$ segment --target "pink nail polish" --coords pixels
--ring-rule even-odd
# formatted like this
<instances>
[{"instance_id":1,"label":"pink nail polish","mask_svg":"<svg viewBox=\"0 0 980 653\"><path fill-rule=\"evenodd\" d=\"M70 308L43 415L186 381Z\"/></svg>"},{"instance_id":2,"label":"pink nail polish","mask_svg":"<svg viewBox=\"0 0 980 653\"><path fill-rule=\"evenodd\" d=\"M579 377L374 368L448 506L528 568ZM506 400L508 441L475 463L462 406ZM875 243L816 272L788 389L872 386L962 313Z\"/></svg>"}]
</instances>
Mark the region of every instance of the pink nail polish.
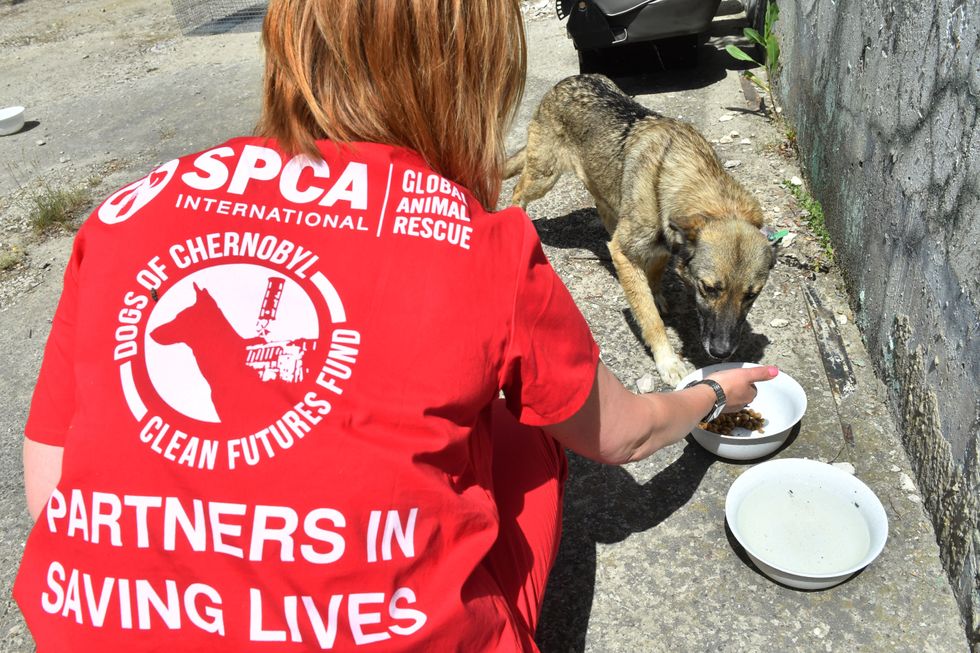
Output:
<instances>
[{"instance_id":1,"label":"pink nail polish","mask_svg":"<svg viewBox=\"0 0 980 653\"><path fill-rule=\"evenodd\" d=\"M779 371L778 367L774 366L769 366L768 369L769 374L773 377L777 376L779 372Z\"/></svg>"}]
</instances>

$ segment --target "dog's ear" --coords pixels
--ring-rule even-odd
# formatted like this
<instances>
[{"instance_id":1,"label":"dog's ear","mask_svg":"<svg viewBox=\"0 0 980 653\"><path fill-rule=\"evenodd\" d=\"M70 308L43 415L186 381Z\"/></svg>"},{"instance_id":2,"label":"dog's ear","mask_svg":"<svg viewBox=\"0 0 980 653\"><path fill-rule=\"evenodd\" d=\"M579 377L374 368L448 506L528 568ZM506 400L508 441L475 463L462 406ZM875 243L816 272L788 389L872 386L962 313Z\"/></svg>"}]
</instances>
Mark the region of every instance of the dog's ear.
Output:
<instances>
[{"instance_id":1,"label":"dog's ear","mask_svg":"<svg viewBox=\"0 0 980 653\"><path fill-rule=\"evenodd\" d=\"M705 222L705 216L698 214L674 217L668 221L668 235L672 248L678 250L685 250L692 249L697 243L699 233Z\"/></svg>"}]
</instances>

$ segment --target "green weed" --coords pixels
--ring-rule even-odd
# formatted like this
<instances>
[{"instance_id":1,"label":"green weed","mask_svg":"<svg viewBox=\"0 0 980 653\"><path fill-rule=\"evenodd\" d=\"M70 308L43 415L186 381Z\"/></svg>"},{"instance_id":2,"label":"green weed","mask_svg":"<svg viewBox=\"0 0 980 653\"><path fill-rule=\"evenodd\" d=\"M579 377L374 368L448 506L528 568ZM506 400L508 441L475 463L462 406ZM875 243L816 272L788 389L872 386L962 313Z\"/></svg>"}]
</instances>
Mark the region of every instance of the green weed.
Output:
<instances>
[{"instance_id":1,"label":"green weed","mask_svg":"<svg viewBox=\"0 0 980 653\"><path fill-rule=\"evenodd\" d=\"M24 258L24 251L12 245L9 249L0 250L0 271L6 271L18 265Z\"/></svg>"},{"instance_id":2,"label":"green weed","mask_svg":"<svg viewBox=\"0 0 980 653\"><path fill-rule=\"evenodd\" d=\"M795 185L784 179L783 186L789 190L805 213L805 219L811 230L817 238L825 254L833 261L834 252L830 236L826 226L823 210L819 201L812 197L804 187Z\"/></svg>"},{"instance_id":3,"label":"green weed","mask_svg":"<svg viewBox=\"0 0 980 653\"><path fill-rule=\"evenodd\" d=\"M46 184L42 185L28 197L29 211L29 222L36 233L43 233L58 225L68 224L82 212L91 202L90 188L83 186L68 188L54 188Z\"/></svg>"},{"instance_id":4,"label":"green weed","mask_svg":"<svg viewBox=\"0 0 980 653\"><path fill-rule=\"evenodd\" d=\"M779 10L775 2L769 1L767 5L762 35L755 28L747 28L743 30L744 36L761 47L765 53L765 62L758 61L736 45L728 45L724 48L734 59L750 62L764 68L766 72L765 80L750 71L743 71L742 75L768 96L770 115L774 117L778 116L772 85L772 81L775 77L779 64L780 49L774 30L774 24L778 20Z\"/></svg>"}]
</instances>

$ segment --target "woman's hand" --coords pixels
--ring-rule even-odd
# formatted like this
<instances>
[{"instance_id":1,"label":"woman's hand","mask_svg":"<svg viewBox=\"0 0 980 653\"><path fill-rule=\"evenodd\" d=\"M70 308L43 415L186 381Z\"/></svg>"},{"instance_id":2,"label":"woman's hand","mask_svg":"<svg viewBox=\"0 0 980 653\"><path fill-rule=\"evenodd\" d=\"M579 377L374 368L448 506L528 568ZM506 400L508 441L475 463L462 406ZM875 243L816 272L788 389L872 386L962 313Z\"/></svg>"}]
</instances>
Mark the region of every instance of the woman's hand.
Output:
<instances>
[{"instance_id":1,"label":"woman's hand","mask_svg":"<svg viewBox=\"0 0 980 653\"><path fill-rule=\"evenodd\" d=\"M726 396L726 406L723 412L728 413L737 412L753 401L757 394L756 383L770 380L778 375L779 369L773 365L756 367L736 368L713 373L706 377L720 384Z\"/></svg>"}]
</instances>

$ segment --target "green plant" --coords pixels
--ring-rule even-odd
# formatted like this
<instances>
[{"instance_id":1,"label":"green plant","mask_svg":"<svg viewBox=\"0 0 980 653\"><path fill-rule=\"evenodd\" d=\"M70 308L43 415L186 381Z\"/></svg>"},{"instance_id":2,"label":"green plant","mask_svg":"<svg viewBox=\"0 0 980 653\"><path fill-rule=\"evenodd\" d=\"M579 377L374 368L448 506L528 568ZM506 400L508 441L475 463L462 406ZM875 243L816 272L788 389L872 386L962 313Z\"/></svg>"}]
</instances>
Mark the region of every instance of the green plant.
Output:
<instances>
[{"instance_id":1,"label":"green plant","mask_svg":"<svg viewBox=\"0 0 980 653\"><path fill-rule=\"evenodd\" d=\"M18 265L24 258L24 251L15 246L12 246L8 249L0 250L0 271L6 271Z\"/></svg>"},{"instance_id":2,"label":"green plant","mask_svg":"<svg viewBox=\"0 0 980 653\"><path fill-rule=\"evenodd\" d=\"M54 188L43 182L28 198L30 223L36 233L41 233L47 231L55 225L68 223L78 215L91 201L90 190L86 187L64 188Z\"/></svg>"},{"instance_id":3,"label":"green plant","mask_svg":"<svg viewBox=\"0 0 980 653\"><path fill-rule=\"evenodd\" d=\"M737 46L728 44L725 49L734 59L753 63L766 69L766 81L751 71L743 71L742 75L767 95L770 107L771 115L777 116L772 84L779 64L780 49L774 30L774 25L778 18L779 13L778 6L771 0L767 2L762 35L755 28L745 28L743 32L746 38L759 46L765 52L765 63L758 61L749 54Z\"/></svg>"},{"instance_id":4,"label":"green plant","mask_svg":"<svg viewBox=\"0 0 980 653\"><path fill-rule=\"evenodd\" d=\"M830 235L827 229L821 204L806 191L804 187L793 185L789 180L783 180L783 186L789 190L805 213L805 219L811 230L817 238L824 252L833 261L834 253Z\"/></svg>"}]
</instances>

